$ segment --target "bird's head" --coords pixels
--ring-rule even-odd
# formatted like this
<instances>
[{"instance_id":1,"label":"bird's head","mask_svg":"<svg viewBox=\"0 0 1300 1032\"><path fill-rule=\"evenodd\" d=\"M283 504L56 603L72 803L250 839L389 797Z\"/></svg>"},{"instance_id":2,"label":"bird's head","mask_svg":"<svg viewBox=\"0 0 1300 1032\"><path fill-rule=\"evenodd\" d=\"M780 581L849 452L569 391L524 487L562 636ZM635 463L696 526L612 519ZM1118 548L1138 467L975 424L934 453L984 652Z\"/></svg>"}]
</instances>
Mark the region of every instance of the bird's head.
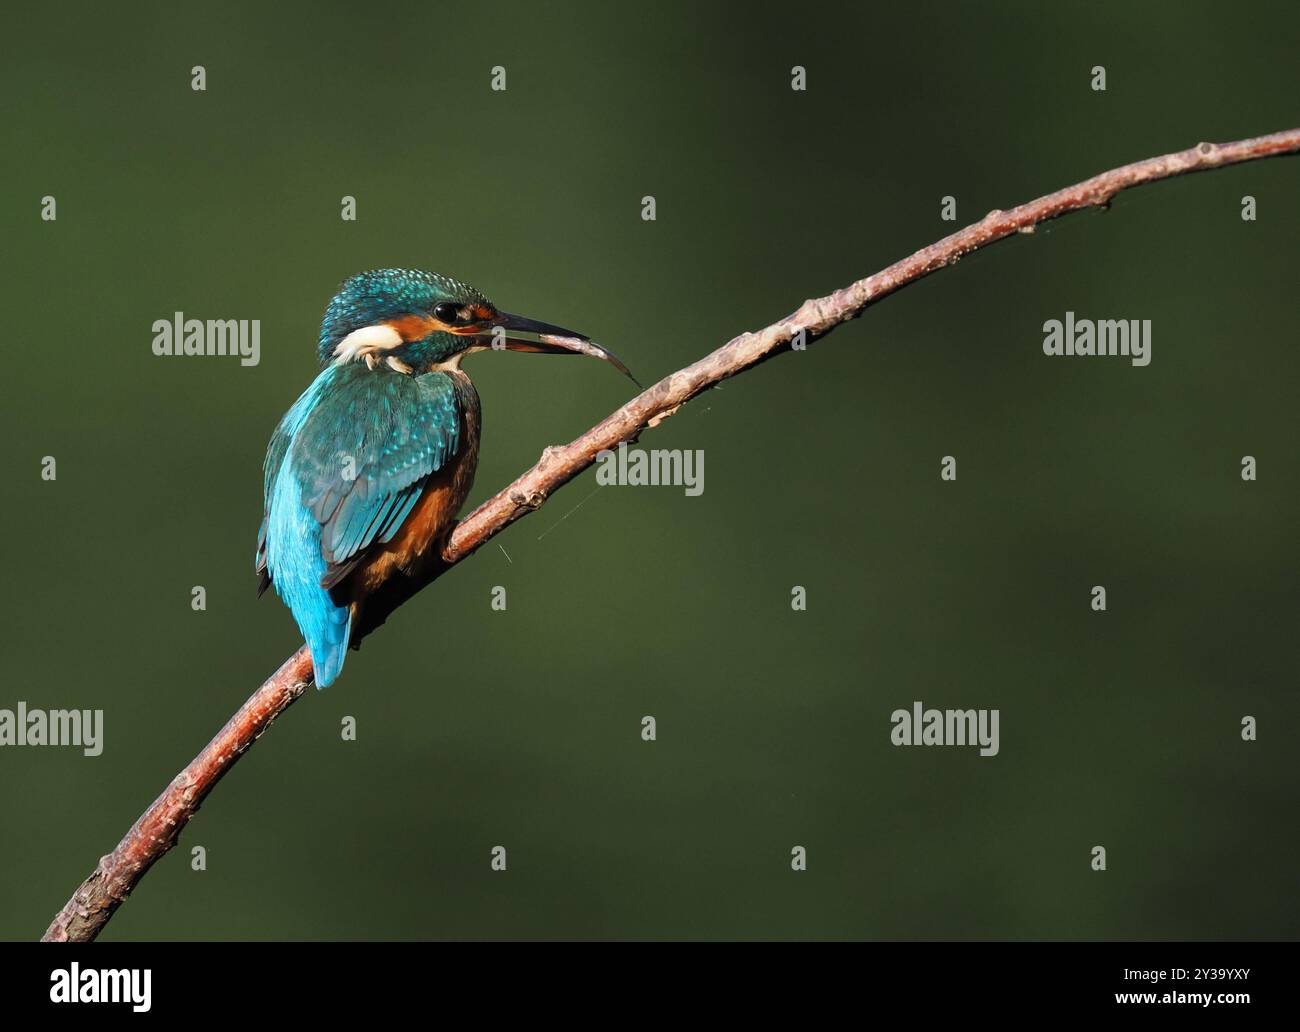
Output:
<instances>
[{"instance_id":1,"label":"bird's head","mask_svg":"<svg viewBox=\"0 0 1300 1032\"><path fill-rule=\"evenodd\" d=\"M364 361L372 370L381 367L402 373L418 375L439 367L455 367L464 353L492 349L557 354L585 354L608 361L636 382L624 364L616 356L576 331L501 311L478 290L450 277L414 270L385 269L359 273L346 281L327 306L318 343L322 365Z\"/></svg>"}]
</instances>

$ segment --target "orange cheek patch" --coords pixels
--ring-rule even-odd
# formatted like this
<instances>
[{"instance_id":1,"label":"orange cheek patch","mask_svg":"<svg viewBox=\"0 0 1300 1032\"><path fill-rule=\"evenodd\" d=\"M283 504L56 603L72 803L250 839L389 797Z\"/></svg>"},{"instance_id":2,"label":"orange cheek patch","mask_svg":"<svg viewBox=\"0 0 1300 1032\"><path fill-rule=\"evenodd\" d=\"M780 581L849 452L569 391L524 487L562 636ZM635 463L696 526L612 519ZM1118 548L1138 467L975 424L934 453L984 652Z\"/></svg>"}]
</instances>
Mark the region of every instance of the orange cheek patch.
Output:
<instances>
[{"instance_id":1,"label":"orange cheek patch","mask_svg":"<svg viewBox=\"0 0 1300 1032\"><path fill-rule=\"evenodd\" d=\"M387 325L393 328L405 343L421 340L438 330L449 329L432 317L416 315L408 315L397 319L388 321Z\"/></svg>"},{"instance_id":2,"label":"orange cheek patch","mask_svg":"<svg viewBox=\"0 0 1300 1032\"><path fill-rule=\"evenodd\" d=\"M424 339L432 333L441 331L456 335L472 335L482 332L481 325L497 317L495 311L482 305L474 305L469 311L475 321L468 325L450 326L431 316L417 315L408 315L389 321L385 324L394 329L405 344Z\"/></svg>"}]
</instances>

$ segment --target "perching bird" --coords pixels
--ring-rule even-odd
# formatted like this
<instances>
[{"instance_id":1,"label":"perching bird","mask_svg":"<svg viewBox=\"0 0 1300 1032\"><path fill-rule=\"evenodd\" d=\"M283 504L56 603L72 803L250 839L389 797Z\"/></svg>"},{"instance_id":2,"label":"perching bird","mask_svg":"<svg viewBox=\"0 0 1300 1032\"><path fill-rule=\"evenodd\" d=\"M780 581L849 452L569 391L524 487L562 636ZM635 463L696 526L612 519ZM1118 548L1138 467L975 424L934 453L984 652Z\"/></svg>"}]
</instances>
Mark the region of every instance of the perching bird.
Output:
<instances>
[{"instance_id":1,"label":"perching bird","mask_svg":"<svg viewBox=\"0 0 1300 1032\"><path fill-rule=\"evenodd\" d=\"M622 361L580 333L499 311L480 291L452 278L420 271L385 269L358 274L345 282L326 308L318 342L322 371L281 420L270 441L264 467L264 515L255 556L260 595L270 583L288 605L311 652L317 688L326 687L339 675L347 650L427 581L473 480L479 446L480 408L477 391L459 365L464 354L489 349L585 354L604 359L631 377Z\"/></svg>"}]
</instances>

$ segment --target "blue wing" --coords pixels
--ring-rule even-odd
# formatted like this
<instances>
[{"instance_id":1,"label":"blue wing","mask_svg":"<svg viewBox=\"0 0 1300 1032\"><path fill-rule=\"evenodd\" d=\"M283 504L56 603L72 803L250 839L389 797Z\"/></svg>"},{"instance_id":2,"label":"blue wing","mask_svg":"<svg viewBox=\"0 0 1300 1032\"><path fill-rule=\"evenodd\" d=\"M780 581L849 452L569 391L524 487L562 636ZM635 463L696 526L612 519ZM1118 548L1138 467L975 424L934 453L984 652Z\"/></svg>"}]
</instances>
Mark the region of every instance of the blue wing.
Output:
<instances>
[{"instance_id":1,"label":"blue wing","mask_svg":"<svg viewBox=\"0 0 1300 1032\"><path fill-rule=\"evenodd\" d=\"M342 667L350 637L351 610L334 602L329 590L361 560L369 546L392 539L418 500L428 478L458 453L461 418L451 378L439 372L413 377L352 363L325 369L279 423L268 449L264 479L264 522L259 537L257 564L265 585L272 582L292 612L313 656L317 686L322 689L336 678Z\"/></svg>"}]
</instances>

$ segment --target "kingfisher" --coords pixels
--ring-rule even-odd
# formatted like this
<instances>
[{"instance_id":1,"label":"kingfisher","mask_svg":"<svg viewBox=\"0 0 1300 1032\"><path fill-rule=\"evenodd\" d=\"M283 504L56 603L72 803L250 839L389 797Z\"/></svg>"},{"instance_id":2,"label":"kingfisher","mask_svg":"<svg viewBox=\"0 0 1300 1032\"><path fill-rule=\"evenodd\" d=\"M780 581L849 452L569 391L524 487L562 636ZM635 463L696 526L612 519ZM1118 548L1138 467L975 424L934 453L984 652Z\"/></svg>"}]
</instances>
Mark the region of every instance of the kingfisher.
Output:
<instances>
[{"instance_id":1,"label":"kingfisher","mask_svg":"<svg viewBox=\"0 0 1300 1032\"><path fill-rule=\"evenodd\" d=\"M622 361L582 333L501 311L480 291L452 277L417 270L381 269L358 274L345 281L325 309L318 344L321 371L279 422L268 445L263 475L263 516L255 555L259 597L272 583L292 614L311 653L316 687L325 688L339 676L347 652L430 579L473 480L480 442L480 400L473 383L460 366L464 355L485 350L587 355L605 360L636 382Z\"/></svg>"}]
</instances>

